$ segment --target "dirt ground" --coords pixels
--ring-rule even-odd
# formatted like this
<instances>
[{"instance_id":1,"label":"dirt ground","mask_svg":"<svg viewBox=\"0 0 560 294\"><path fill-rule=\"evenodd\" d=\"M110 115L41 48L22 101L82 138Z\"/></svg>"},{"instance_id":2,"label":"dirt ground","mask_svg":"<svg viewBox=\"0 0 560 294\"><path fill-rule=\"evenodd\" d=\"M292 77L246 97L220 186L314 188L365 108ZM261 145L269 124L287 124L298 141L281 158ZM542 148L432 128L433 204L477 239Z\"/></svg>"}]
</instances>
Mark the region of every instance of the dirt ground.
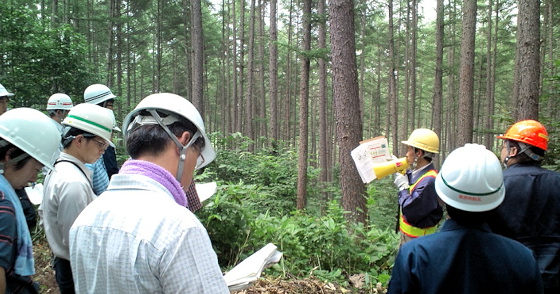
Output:
<instances>
[{"instance_id":1,"label":"dirt ground","mask_svg":"<svg viewBox=\"0 0 560 294\"><path fill-rule=\"evenodd\" d=\"M40 293L59 293L58 287L54 275L54 270L52 267L52 254L48 244L45 237L36 241L33 246L34 253L36 274L33 279L35 281L39 283L40 287Z\"/></svg>"},{"instance_id":2,"label":"dirt ground","mask_svg":"<svg viewBox=\"0 0 560 294\"><path fill-rule=\"evenodd\" d=\"M358 283L359 277L350 278L352 285L358 286L347 289L336 284L322 281L313 278L305 279L291 279L289 280L277 278L265 278L258 281L248 289L240 291L231 292L235 294L311 294L315 293L328 294L344 293L351 294L357 294L386 293L386 290L379 285L376 289L366 290L361 287ZM52 267L52 254L47 242L44 238L34 242L34 253L36 270L36 274L33 279L40 284L40 293L59 293L58 287L54 275L54 270Z\"/></svg>"}]
</instances>

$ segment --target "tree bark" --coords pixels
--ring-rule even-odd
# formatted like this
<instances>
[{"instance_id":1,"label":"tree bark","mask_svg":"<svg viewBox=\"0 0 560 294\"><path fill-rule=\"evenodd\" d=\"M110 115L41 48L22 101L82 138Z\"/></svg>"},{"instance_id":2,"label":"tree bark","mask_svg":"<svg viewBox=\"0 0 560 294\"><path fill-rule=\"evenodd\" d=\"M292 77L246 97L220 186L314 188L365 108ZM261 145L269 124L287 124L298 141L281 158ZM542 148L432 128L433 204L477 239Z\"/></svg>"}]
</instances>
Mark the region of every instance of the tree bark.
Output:
<instances>
[{"instance_id":1,"label":"tree bark","mask_svg":"<svg viewBox=\"0 0 560 294\"><path fill-rule=\"evenodd\" d=\"M459 94L458 123L457 142L459 146L472 142L473 126L473 108L474 86L474 63L475 43L477 4L477 0L465 0L463 6L462 32L461 43L460 72Z\"/></svg>"},{"instance_id":2,"label":"tree bark","mask_svg":"<svg viewBox=\"0 0 560 294\"><path fill-rule=\"evenodd\" d=\"M328 174L329 170L328 165L331 146L330 142L327 141L327 61L325 56L318 59L319 83L319 151L319 159L320 173L319 180L325 187L329 177ZM324 20L319 22L318 35L318 45L319 49L326 49L326 17ZM318 0L318 13L320 17L326 16L326 0ZM330 198L328 191L323 191L323 199L325 205Z\"/></svg>"},{"instance_id":3,"label":"tree bark","mask_svg":"<svg viewBox=\"0 0 560 294\"><path fill-rule=\"evenodd\" d=\"M359 143L362 138L362 126L359 102L356 61L355 46L354 4L353 0L334 0L329 3L330 19L330 28L332 63L333 87L337 132L337 140L339 147L340 179L343 208L350 213L346 215L348 220L367 223L367 210L365 194L365 188L358 174L352 159L350 153Z\"/></svg>"},{"instance_id":4,"label":"tree bark","mask_svg":"<svg viewBox=\"0 0 560 294\"><path fill-rule=\"evenodd\" d=\"M303 4L302 43L301 69L300 86L300 109L299 134L298 173L297 196L297 209L301 210L305 208L306 203L307 185L308 147L308 134L309 81L310 61L308 54L311 48L310 42L311 36L311 0L304 0Z\"/></svg>"},{"instance_id":5,"label":"tree bark","mask_svg":"<svg viewBox=\"0 0 560 294\"><path fill-rule=\"evenodd\" d=\"M518 12L517 23L518 27L517 36L517 48L518 46L516 61L516 75L518 79L515 84L518 88L515 107L517 111L515 118L516 120L531 119L538 119L539 101L540 48L540 0L518 0Z\"/></svg>"},{"instance_id":6,"label":"tree bark","mask_svg":"<svg viewBox=\"0 0 560 294\"><path fill-rule=\"evenodd\" d=\"M202 15L201 0L190 0L191 30L192 62L192 90L191 92L193 105L197 108L204 118L203 90L204 84L203 74L204 60L204 41L202 25Z\"/></svg>"},{"instance_id":7,"label":"tree bark","mask_svg":"<svg viewBox=\"0 0 560 294\"><path fill-rule=\"evenodd\" d=\"M388 23L389 61L388 80L389 86L388 95L389 115L388 119L389 133L392 139L393 152L398 153L395 155L400 156L397 151L399 149L398 116L398 110L396 90L396 85L395 46L394 34L393 11L393 0L388 0L388 6L389 16Z\"/></svg>"},{"instance_id":8,"label":"tree bark","mask_svg":"<svg viewBox=\"0 0 560 294\"><path fill-rule=\"evenodd\" d=\"M271 0L270 5L269 45L269 80L270 114L270 127L271 133L270 135L275 145L279 138L278 125L278 113L279 115L278 106L278 66L277 62L278 58L278 44L277 46L278 38L277 15L277 0Z\"/></svg>"},{"instance_id":9,"label":"tree bark","mask_svg":"<svg viewBox=\"0 0 560 294\"><path fill-rule=\"evenodd\" d=\"M441 142L442 126L443 95L443 55L444 33L444 0L437 0L436 9L436 58L435 71L434 86L432 119L433 125L432 127L434 132L440 136L440 140ZM439 160L438 156L435 160Z\"/></svg>"}]
</instances>

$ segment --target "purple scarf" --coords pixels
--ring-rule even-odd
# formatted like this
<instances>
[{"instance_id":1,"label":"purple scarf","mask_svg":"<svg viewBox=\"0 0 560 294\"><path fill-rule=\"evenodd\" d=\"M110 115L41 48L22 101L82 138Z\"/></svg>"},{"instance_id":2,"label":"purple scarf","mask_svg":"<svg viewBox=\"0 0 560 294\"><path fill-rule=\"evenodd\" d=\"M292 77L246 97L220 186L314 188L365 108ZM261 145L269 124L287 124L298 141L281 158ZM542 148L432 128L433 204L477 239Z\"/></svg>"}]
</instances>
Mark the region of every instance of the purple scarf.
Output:
<instances>
[{"instance_id":1,"label":"purple scarf","mask_svg":"<svg viewBox=\"0 0 560 294\"><path fill-rule=\"evenodd\" d=\"M122 166L118 174L136 174L148 177L159 183L169 190L177 204L186 207L188 203L185 192L183 190L179 182L174 178L172 174L160 166L151 162L140 160L128 159Z\"/></svg>"}]
</instances>

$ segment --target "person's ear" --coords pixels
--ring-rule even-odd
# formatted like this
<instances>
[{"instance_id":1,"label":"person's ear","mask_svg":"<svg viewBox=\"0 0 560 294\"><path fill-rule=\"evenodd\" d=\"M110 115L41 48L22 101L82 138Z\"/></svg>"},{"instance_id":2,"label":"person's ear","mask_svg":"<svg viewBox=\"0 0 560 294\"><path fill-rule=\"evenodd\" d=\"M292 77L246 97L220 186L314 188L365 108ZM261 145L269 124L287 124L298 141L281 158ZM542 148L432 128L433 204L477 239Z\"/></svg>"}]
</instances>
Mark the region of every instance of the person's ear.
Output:
<instances>
[{"instance_id":1,"label":"person's ear","mask_svg":"<svg viewBox=\"0 0 560 294\"><path fill-rule=\"evenodd\" d=\"M509 149L509 154L507 154L511 157L515 157L514 156L518 155L518 147L512 146Z\"/></svg>"},{"instance_id":2,"label":"person's ear","mask_svg":"<svg viewBox=\"0 0 560 294\"><path fill-rule=\"evenodd\" d=\"M187 145L191 137L190 133L186 131L185 132L184 131L179 139L179 141L183 146Z\"/></svg>"},{"instance_id":3,"label":"person's ear","mask_svg":"<svg viewBox=\"0 0 560 294\"><path fill-rule=\"evenodd\" d=\"M15 150L15 148L10 148L5 154L4 158L4 162L7 162L12 159L11 155Z\"/></svg>"}]
</instances>

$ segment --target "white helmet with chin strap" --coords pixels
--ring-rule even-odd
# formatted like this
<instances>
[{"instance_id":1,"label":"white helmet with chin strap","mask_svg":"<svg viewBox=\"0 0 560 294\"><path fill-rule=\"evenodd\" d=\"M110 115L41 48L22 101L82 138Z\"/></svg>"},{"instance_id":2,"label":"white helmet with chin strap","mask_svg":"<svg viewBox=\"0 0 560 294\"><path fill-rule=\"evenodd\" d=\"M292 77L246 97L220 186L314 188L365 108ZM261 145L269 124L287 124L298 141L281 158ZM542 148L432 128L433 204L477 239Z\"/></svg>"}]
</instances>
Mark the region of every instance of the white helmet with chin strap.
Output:
<instances>
[{"instance_id":1,"label":"white helmet with chin strap","mask_svg":"<svg viewBox=\"0 0 560 294\"><path fill-rule=\"evenodd\" d=\"M111 136L115 121L113 113L111 110L94 104L82 103L72 108L62 123L63 126L73 127L98 136L104 139L109 145L114 147L114 145L111 141ZM74 138L69 137L65 137L68 129L65 129L63 136L68 141L62 144L65 145Z\"/></svg>"},{"instance_id":2,"label":"white helmet with chin strap","mask_svg":"<svg viewBox=\"0 0 560 294\"><path fill-rule=\"evenodd\" d=\"M499 160L493 152L487 150L485 146L476 144L467 144L463 147L460 147L451 152L445 160L435 180L435 188L437 193L442 201L451 206L460 210L472 212L480 212L492 210L501 204L505 195L505 188L503 184L503 178L501 165Z\"/></svg>"},{"instance_id":3,"label":"white helmet with chin strap","mask_svg":"<svg viewBox=\"0 0 560 294\"><path fill-rule=\"evenodd\" d=\"M115 99L116 97L111 91L108 87L102 84L94 84L87 87L84 92L84 99L86 103L95 104L99 105L108 100Z\"/></svg>"},{"instance_id":4,"label":"white helmet with chin strap","mask_svg":"<svg viewBox=\"0 0 560 294\"><path fill-rule=\"evenodd\" d=\"M0 116L0 147L8 146L9 142L26 153L9 161L16 163L29 156L34 158L46 167L50 169L54 169L52 164L55 160L54 155L57 153L61 139L60 131L51 123L51 119L43 113L37 110L29 108L17 108L8 111Z\"/></svg>"},{"instance_id":5,"label":"white helmet with chin strap","mask_svg":"<svg viewBox=\"0 0 560 294\"><path fill-rule=\"evenodd\" d=\"M124 138L127 138L131 131L142 125L148 125L159 124L170 137L179 149L181 154L176 179L180 180L183 170L183 163L186 158L187 149L201 136L204 140L204 146L197 161L197 169L204 167L215 159L216 153L205 131L204 123L199 112L193 104L186 99L178 95L169 93L159 93L150 95L145 98L125 117L122 128ZM193 134L187 145L182 145L174 134L169 130L168 126L179 120L179 116L191 122L197 128L197 132ZM143 111L147 111L151 114L147 117L139 114ZM157 112L170 114L163 118ZM203 157L204 161L200 161Z\"/></svg>"}]
</instances>

